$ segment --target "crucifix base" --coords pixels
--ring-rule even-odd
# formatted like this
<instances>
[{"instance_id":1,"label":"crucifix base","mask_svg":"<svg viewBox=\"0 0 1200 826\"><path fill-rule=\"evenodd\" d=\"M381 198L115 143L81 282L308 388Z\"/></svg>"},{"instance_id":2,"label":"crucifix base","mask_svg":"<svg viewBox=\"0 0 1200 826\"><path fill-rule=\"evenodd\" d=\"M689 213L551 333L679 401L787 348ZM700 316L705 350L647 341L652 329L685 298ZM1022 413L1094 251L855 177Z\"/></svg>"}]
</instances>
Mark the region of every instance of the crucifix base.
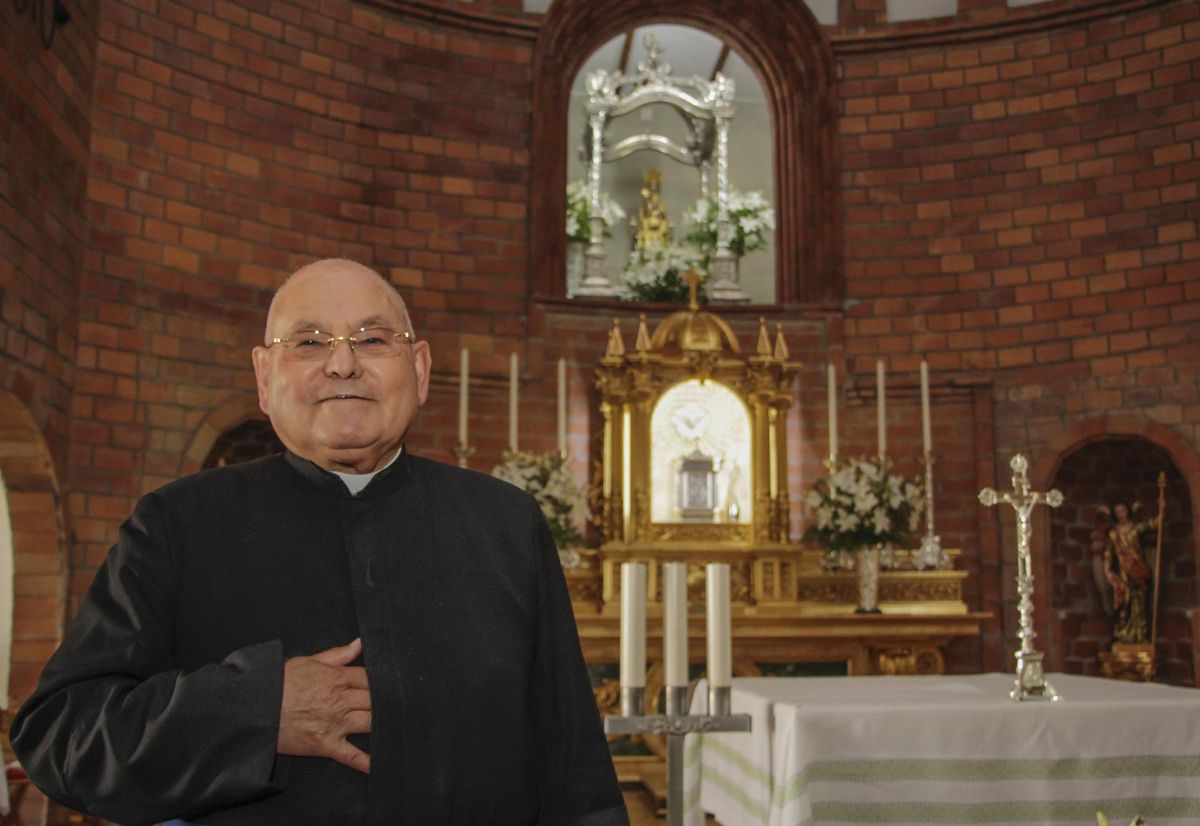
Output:
<instances>
[{"instance_id":1,"label":"crucifix base","mask_svg":"<svg viewBox=\"0 0 1200 826\"><path fill-rule=\"evenodd\" d=\"M1015 701L1057 701L1061 699L1057 691L1045 680L1042 665L1042 652L1024 652L1018 651L1016 655L1017 659L1016 681L1009 696Z\"/></svg>"},{"instance_id":2,"label":"crucifix base","mask_svg":"<svg viewBox=\"0 0 1200 826\"><path fill-rule=\"evenodd\" d=\"M683 826L684 808L684 738L689 733L728 732L747 732L751 730L751 717L747 714L730 714L730 687L718 687L709 690L709 715L690 715L679 713L660 715L647 715L609 716L604 718L604 732L609 735L651 734L664 735L667 740L668 787L667 792L667 826ZM642 694L624 694L628 690L632 692L640 690L622 688L622 710L640 710ZM682 710L682 702L686 697L686 687L681 690L669 688L667 698L670 711Z\"/></svg>"}]
</instances>

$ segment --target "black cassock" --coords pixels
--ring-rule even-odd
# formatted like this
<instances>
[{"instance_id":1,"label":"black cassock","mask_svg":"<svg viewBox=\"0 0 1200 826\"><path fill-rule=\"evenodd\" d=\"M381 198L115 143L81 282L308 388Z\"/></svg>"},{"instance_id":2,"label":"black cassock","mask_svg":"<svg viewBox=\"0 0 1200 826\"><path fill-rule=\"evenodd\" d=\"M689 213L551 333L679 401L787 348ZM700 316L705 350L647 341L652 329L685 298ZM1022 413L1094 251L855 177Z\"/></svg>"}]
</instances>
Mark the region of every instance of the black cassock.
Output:
<instances>
[{"instance_id":1,"label":"black cassock","mask_svg":"<svg viewBox=\"0 0 1200 826\"><path fill-rule=\"evenodd\" d=\"M12 723L12 746L36 785L63 804L122 823L150 823L175 817L206 824L625 824L626 815L590 687L557 554L533 497L493 478L403 453L356 497L334 476L291 454L197 474L145 496L125 525L35 692ZM348 643L361 634L372 703L372 733L351 739L372 754L369 777L327 759L275 755L284 660Z\"/></svg>"}]
</instances>

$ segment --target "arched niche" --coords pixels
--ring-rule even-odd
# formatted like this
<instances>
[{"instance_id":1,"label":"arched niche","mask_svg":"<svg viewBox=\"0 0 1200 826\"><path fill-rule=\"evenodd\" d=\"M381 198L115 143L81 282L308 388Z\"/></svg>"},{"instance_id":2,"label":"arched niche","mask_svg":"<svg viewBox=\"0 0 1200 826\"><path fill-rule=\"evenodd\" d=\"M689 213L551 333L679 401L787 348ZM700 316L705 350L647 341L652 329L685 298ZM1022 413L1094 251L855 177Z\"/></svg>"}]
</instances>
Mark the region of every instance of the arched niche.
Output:
<instances>
[{"instance_id":1,"label":"arched niche","mask_svg":"<svg viewBox=\"0 0 1200 826\"><path fill-rule=\"evenodd\" d=\"M258 400L256 394L246 394L228 400L210 411L198 427L183 457L180 468L181 476L196 472L210 466L208 463L224 434L252 420L266 420L258 405Z\"/></svg>"},{"instance_id":2,"label":"arched niche","mask_svg":"<svg viewBox=\"0 0 1200 826\"><path fill-rule=\"evenodd\" d=\"M29 409L11 393L0 393L0 475L3 479L3 495L0 506L6 510L8 571L11 599L3 608L11 613L11 650L5 700L11 699L5 714L5 723L32 691L49 652L59 643L68 609L65 599L68 573L61 494L49 450Z\"/></svg>"},{"instance_id":3,"label":"arched niche","mask_svg":"<svg viewBox=\"0 0 1200 826\"><path fill-rule=\"evenodd\" d=\"M776 303L791 304L833 300L841 296L841 215L837 181L835 67L831 51L804 0L780 0L770 3L712 0L614 0L600 4L589 0L557 0L550 6L539 33L534 55L533 130L531 153L531 248L533 252L532 288L535 297L563 297L566 245L563 230L566 179L567 125L571 85L586 57L619 33L650 22L675 23L704 29L727 41L756 69L769 100L774 140Z\"/></svg>"},{"instance_id":4,"label":"arched niche","mask_svg":"<svg viewBox=\"0 0 1200 826\"><path fill-rule=\"evenodd\" d=\"M1057 436L1035 452L1031 460L1029 478L1034 490L1048 490L1058 482L1059 470L1065 458L1092 442L1116 438L1143 439L1166 452L1186 484L1192 517L1192 536L1200 535L1200 452L1193 443L1172 428L1135 415L1111 413L1065 424ZM1035 622L1046 656L1045 663L1048 671L1064 671L1063 645L1066 629L1052 605L1050 588L1034 588ZM1050 519L1045 518L1034 521L1032 570L1035 582L1048 583L1053 581L1050 559L1051 540ZM1200 617L1200 612L1192 612L1191 629L1194 684L1200 686ZM1200 551L1192 540L1193 570L1200 571ZM1015 626L1006 627L1006 639L1016 635ZM1196 588L1200 593L1200 573L1196 577Z\"/></svg>"},{"instance_id":5,"label":"arched niche","mask_svg":"<svg viewBox=\"0 0 1200 826\"><path fill-rule=\"evenodd\" d=\"M1156 561L1156 534L1151 530L1140 537L1142 554L1152 573L1156 568L1161 580L1157 605L1158 681L1191 684L1194 667L1191 655L1193 646L1185 613L1196 601L1196 560L1194 556L1194 522L1189 485L1166 450L1143 437L1115 436L1085 442L1062 457L1052 484L1064 493L1064 505L1050 511L1050 590L1052 606L1063 625L1063 670L1100 677L1099 651L1107 651L1114 635L1112 593L1104 573L1104 534L1113 522L1106 509L1114 510L1117 505L1142 506L1132 512L1133 521L1141 522L1157 515L1157 478L1163 472L1166 484L1162 558Z\"/></svg>"},{"instance_id":6,"label":"arched niche","mask_svg":"<svg viewBox=\"0 0 1200 826\"><path fill-rule=\"evenodd\" d=\"M285 448L274 431L270 422L265 419L251 418L222 433L215 442L203 464L205 469L227 466L283 453Z\"/></svg>"}]
</instances>

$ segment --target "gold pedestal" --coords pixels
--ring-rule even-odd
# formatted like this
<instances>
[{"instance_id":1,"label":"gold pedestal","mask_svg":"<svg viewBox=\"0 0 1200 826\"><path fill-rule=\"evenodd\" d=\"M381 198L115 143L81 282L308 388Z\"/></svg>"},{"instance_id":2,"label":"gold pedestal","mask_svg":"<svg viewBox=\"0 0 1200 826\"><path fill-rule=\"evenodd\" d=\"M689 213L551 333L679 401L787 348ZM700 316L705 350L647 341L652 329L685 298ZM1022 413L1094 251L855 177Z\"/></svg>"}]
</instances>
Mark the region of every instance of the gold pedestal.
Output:
<instances>
[{"instance_id":1,"label":"gold pedestal","mask_svg":"<svg viewBox=\"0 0 1200 826\"><path fill-rule=\"evenodd\" d=\"M1154 647L1151 643L1136 644L1114 643L1111 651L1100 652L1098 656L1104 676L1124 680L1149 682L1154 679L1156 672L1156 661Z\"/></svg>"}]
</instances>

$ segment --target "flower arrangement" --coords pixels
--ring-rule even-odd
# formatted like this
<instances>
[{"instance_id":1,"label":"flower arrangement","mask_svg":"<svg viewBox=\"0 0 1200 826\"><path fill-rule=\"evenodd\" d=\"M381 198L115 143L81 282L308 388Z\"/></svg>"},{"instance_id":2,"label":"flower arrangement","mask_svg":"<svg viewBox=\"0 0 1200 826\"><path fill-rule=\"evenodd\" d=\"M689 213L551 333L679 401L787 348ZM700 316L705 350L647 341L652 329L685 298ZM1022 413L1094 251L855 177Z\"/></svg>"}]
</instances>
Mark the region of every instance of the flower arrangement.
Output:
<instances>
[{"instance_id":1,"label":"flower arrangement","mask_svg":"<svg viewBox=\"0 0 1200 826\"><path fill-rule=\"evenodd\" d=\"M591 198L591 187L583 181L571 181L567 186L566 234L569 241L591 243L591 224L590 220ZM600 198L600 216L602 220L604 237L611 237L611 228L619 221L626 217L626 212L606 193L602 192Z\"/></svg>"},{"instance_id":2,"label":"flower arrangement","mask_svg":"<svg viewBox=\"0 0 1200 826\"><path fill-rule=\"evenodd\" d=\"M670 244L633 250L622 272L624 283L624 297L629 300L665 302L679 302L687 300L690 291L684 277L688 270L694 268L703 277L700 256L693 249ZM704 300L703 285L702 281L697 294Z\"/></svg>"},{"instance_id":3,"label":"flower arrangement","mask_svg":"<svg viewBox=\"0 0 1200 826\"><path fill-rule=\"evenodd\" d=\"M834 553L880 544L904 542L916 530L924 504L922 488L918 483L890 471L887 460L855 458L835 467L829 476L818 480L805 500L805 513L810 523L804 535L805 539L815 540Z\"/></svg>"},{"instance_id":4,"label":"flower arrangement","mask_svg":"<svg viewBox=\"0 0 1200 826\"><path fill-rule=\"evenodd\" d=\"M746 193L729 191L728 216L732 229L729 249L738 257L766 246L766 232L775 230L775 218L774 211L762 193L757 191ZM709 258L716 253L717 245L718 204L715 199L700 198L684 216L685 220L690 223L691 229L686 237Z\"/></svg>"},{"instance_id":5,"label":"flower arrangement","mask_svg":"<svg viewBox=\"0 0 1200 826\"><path fill-rule=\"evenodd\" d=\"M538 502L562 558L574 548L584 545L586 539L576 526L588 516L584 492L568 469L566 458L556 451L544 454L527 451L506 454L505 461L494 468L492 474L530 493Z\"/></svg>"}]
</instances>

